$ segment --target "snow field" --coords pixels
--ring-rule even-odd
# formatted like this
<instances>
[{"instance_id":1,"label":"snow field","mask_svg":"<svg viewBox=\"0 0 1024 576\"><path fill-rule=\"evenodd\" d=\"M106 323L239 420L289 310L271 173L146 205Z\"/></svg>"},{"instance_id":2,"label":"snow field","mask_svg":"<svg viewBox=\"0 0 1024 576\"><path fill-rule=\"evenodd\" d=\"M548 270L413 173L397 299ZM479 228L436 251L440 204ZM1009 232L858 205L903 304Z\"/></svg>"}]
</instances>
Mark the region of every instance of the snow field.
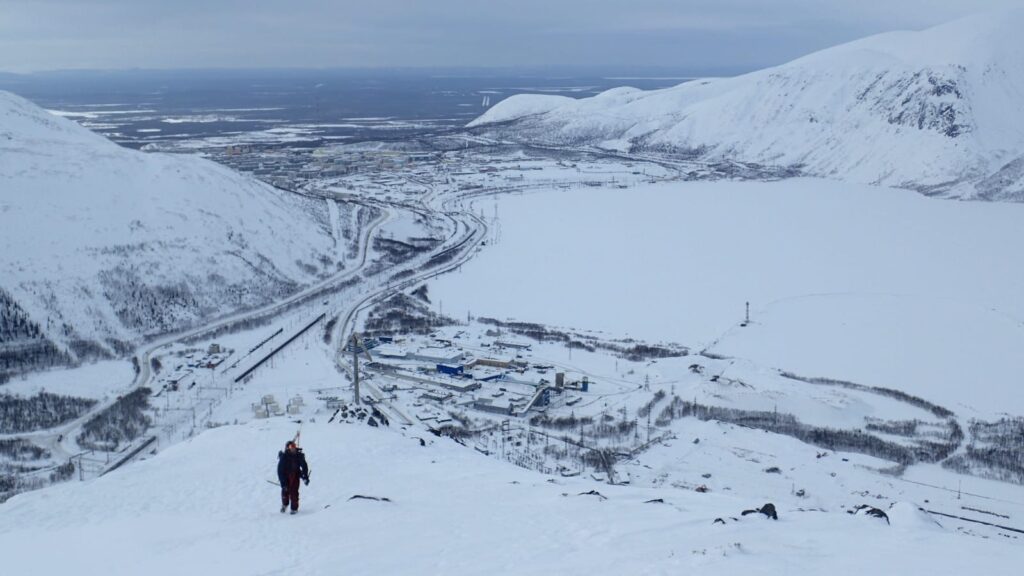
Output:
<instances>
[{"instance_id":1,"label":"snow field","mask_svg":"<svg viewBox=\"0 0 1024 576\"><path fill-rule=\"evenodd\" d=\"M931 200L911 192L802 178L777 183L695 182L647 185L624 190L591 189L561 190L498 199L501 237L455 273L431 282L430 292L455 318L471 314L598 330L649 341L663 340L754 360L764 367L905 390L957 410L966 404L974 412L1024 412L1014 389L1022 362L1012 351L1024 347L1024 262L1015 247L1024 244L1024 206L1009 204L954 203ZM740 329L748 300L754 325ZM967 380L973 393L968 399L961 393ZM484 214L494 211L483 201Z\"/></svg>"},{"instance_id":2,"label":"snow field","mask_svg":"<svg viewBox=\"0 0 1024 576\"><path fill-rule=\"evenodd\" d=\"M214 429L118 473L83 484L66 484L12 498L0 519L0 552L16 567L41 575L81 571L112 574L232 573L237 574L444 574L601 573L664 574L696 568L707 574L771 574L779 572L861 574L865 557L893 572L955 573L994 570L1010 565L1020 550L1005 543L957 536L922 522L909 507L894 511L891 528L880 521L834 512L798 512L781 508L778 523L757 515L716 527L711 521L764 503L725 495L666 489L614 487L576 479L546 478L479 455L446 439L426 438L427 446L396 431L345 425L304 425L301 438L313 472L310 486L303 486L299 516L278 515L278 489L266 482L274 478L275 453L295 432L295 424L277 421ZM391 498L392 502L347 499L354 494ZM579 493L597 489L607 499ZM55 541L61 542L61 554L51 553ZM643 503L661 497L666 504Z\"/></svg>"},{"instance_id":3,"label":"snow field","mask_svg":"<svg viewBox=\"0 0 1024 576\"><path fill-rule=\"evenodd\" d=\"M746 358L767 366L779 366L803 376L831 375L865 384L902 390L970 417L984 418L996 414L1024 415L1024 395L1011 392L1024 369L1024 357L1019 353L1024 342L1024 323L979 305L922 296L838 295L800 298L767 305L750 326L735 329L714 348L715 353Z\"/></svg>"},{"instance_id":4,"label":"snow field","mask_svg":"<svg viewBox=\"0 0 1024 576\"><path fill-rule=\"evenodd\" d=\"M121 393L134 376L131 363L123 361L104 361L84 365L75 370L53 370L37 372L15 378L0 388L0 393L5 393L22 396L32 396L44 391L55 394L98 399L111 393Z\"/></svg>"}]
</instances>

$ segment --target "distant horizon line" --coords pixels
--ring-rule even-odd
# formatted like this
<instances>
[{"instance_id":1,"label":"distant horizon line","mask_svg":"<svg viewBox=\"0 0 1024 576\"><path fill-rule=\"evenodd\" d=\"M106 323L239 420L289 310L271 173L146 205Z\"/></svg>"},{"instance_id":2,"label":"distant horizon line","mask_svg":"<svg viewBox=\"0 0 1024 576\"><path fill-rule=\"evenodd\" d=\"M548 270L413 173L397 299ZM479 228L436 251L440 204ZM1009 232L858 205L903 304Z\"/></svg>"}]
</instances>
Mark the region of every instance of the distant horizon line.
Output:
<instances>
[{"instance_id":1,"label":"distant horizon line","mask_svg":"<svg viewBox=\"0 0 1024 576\"><path fill-rule=\"evenodd\" d=\"M706 67L647 65L529 65L504 66L445 66L298 66L190 67L158 67L148 68L136 67L114 68L58 68L16 72L0 69L0 76L31 78L35 76L116 74L128 74L235 73L239 74L264 72L277 73L412 73L430 76L449 76L460 73L475 76L494 74L525 73L588 73L602 75L614 75L609 79L691 79L713 75L737 75L764 68L753 66L710 66Z\"/></svg>"}]
</instances>

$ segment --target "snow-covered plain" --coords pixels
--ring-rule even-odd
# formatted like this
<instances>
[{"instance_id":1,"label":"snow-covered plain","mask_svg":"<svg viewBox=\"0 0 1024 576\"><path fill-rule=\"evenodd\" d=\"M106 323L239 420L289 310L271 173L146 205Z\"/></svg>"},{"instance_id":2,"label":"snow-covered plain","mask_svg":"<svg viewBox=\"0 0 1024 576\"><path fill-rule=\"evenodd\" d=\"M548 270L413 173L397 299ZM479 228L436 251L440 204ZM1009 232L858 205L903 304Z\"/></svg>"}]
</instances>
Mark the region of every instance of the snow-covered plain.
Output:
<instances>
[{"instance_id":1,"label":"snow-covered plain","mask_svg":"<svg viewBox=\"0 0 1024 576\"><path fill-rule=\"evenodd\" d=\"M2 389L4 393L25 397L32 396L44 392L61 395L92 398L99 398L112 393L122 393L134 377L131 364L122 360L112 360L85 364L72 371L64 370L53 370L36 372L19 376L4 385Z\"/></svg>"},{"instance_id":2,"label":"snow-covered plain","mask_svg":"<svg viewBox=\"0 0 1024 576\"><path fill-rule=\"evenodd\" d=\"M619 190L589 188L500 197L494 209L488 199L479 204L484 215L497 211L496 241L459 271L431 282L431 294L456 318L471 314L606 331L612 335L667 341L749 359L806 376L828 377L893 388L990 413L1024 413L1024 397L1014 391L1024 360L1016 351L1024 348L1024 261L1016 247L1024 244L1024 205L942 202L905 191L809 179L771 183L701 182L659 184ZM750 301L752 326L739 327Z\"/></svg>"},{"instance_id":3,"label":"snow-covered plain","mask_svg":"<svg viewBox=\"0 0 1024 576\"><path fill-rule=\"evenodd\" d=\"M423 447L417 434L348 425L304 424L301 437L312 469L312 482L301 490L301 508L298 516L278 515L278 488L272 484L276 450L295 434L296 425L280 421L211 430L148 461L86 484L67 484L15 497L5 504L0 529L0 555L20 569L40 576L81 572L93 574L366 574L669 574L695 570L702 574L863 574L868 563L879 573L959 574L974 573L1002 574L1019 560L1020 548L1002 541L964 537L933 522L908 502L889 508L890 523L833 509L803 511L780 505L778 522L758 514L740 517L740 511L761 506L764 502L740 496L662 488L616 487L584 480L542 476L483 456L447 440L428 436ZM350 498L354 495L386 497L390 502ZM727 524L712 524L720 516Z\"/></svg>"}]
</instances>

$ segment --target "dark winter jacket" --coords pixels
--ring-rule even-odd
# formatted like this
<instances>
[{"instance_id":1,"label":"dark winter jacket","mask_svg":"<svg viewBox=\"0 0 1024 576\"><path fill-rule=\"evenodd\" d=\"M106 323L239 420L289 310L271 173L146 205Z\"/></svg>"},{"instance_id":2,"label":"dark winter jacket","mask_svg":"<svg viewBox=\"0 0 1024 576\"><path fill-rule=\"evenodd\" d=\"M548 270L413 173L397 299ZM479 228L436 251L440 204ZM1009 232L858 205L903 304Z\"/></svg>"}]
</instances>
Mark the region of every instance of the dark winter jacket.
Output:
<instances>
[{"instance_id":1,"label":"dark winter jacket","mask_svg":"<svg viewBox=\"0 0 1024 576\"><path fill-rule=\"evenodd\" d=\"M287 485L288 478L292 473L297 473L302 480L308 480L309 469L304 455L301 448L293 452L283 451L279 452L279 460L277 469L279 482L283 486Z\"/></svg>"}]
</instances>

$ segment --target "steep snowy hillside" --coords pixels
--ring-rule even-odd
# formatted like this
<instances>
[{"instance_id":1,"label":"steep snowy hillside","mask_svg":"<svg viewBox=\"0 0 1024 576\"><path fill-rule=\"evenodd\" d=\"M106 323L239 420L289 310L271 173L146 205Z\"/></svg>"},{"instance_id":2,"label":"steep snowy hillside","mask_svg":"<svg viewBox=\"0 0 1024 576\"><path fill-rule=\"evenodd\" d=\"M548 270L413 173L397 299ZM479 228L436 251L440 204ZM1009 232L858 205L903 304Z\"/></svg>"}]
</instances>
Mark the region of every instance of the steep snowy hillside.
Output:
<instances>
[{"instance_id":1,"label":"steep snowy hillside","mask_svg":"<svg viewBox=\"0 0 1024 576\"><path fill-rule=\"evenodd\" d=\"M816 53L784 65L735 78L693 81L671 88L646 92L630 88L615 89L582 101L553 96L514 96L498 104L469 125L492 137L554 146L590 146L619 151L650 151L706 161L730 160L791 169L810 175L902 187L953 197L1024 201L1024 42L1018 32L1024 24L1024 9L976 16L920 32L898 32L879 35Z\"/></svg>"},{"instance_id":2,"label":"steep snowy hillside","mask_svg":"<svg viewBox=\"0 0 1024 576\"><path fill-rule=\"evenodd\" d=\"M141 153L124 149L70 121L52 115L13 94L0 92L0 372L124 352L145 336L174 330L241 308L264 304L338 270L338 255L326 205L276 190L210 162L193 157Z\"/></svg>"},{"instance_id":3,"label":"steep snowy hillside","mask_svg":"<svg viewBox=\"0 0 1024 576\"><path fill-rule=\"evenodd\" d=\"M444 438L406 436L390 430L348 425L306 424L301 435L311 468L311 482L300 491L301 507L296 516L278 514L279 489L273 484L276 451L295 433L295 425L285 422L214 429L140 464L84 484L66 484L18 496L5 503L0 518L0 554L11 574L55 575L79 572L93 574L334 574L375 575L670 574L696 572L702 574L864 574L866 564L880 574L1004 574L1020 560L1021 545L1012 539L971 537L939 523L906 501L885 508L888 520L846 513L838 504L809 508L776 500L778 520L740 511L764 506L764 497L738 492L705 493L670 487L649 488L603 485L584 479L545 476L494 460ZM727 478L733 470L719 466L714 472ZM869 497L853 493L847 500L858 503Z\"/></svg>"}]
</instances>

